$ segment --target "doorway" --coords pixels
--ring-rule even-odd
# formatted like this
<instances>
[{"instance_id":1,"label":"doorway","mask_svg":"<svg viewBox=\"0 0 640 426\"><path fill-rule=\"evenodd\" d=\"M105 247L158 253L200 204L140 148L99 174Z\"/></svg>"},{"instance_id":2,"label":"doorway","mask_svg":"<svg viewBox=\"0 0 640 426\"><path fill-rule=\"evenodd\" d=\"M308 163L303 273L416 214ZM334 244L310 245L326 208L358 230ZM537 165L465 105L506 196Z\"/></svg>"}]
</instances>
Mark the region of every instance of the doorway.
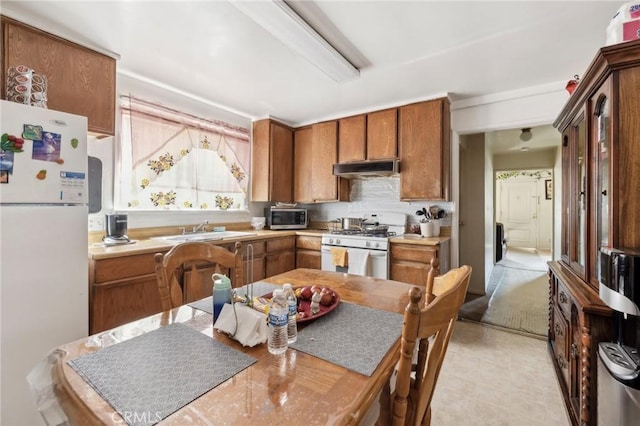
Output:
<instances>
[{"instance_id":1,"label":"doorway","mask_svg":"<svg viewBox=\"0 0 640 426\"><path fill-rule=\"evenodd\" d=\"M459 250L460 264L471 264L480 283L470 287L466 302L459 312L462 317L537 335L546 334L548 303L548 285L545 278L546 261L550 260L553 243L553 186L554 173L558 174L558 153L561 137L551 125L531 129L534 137L525 144L519 137L521 129L515 129L460 136L459 166L460 176ZM497 229L496 223L505 222L506 255L496 265ZM510 319L502 325L502 319ZM537 137L546 139L541 142Z\"/></svg>"}]
</instances>

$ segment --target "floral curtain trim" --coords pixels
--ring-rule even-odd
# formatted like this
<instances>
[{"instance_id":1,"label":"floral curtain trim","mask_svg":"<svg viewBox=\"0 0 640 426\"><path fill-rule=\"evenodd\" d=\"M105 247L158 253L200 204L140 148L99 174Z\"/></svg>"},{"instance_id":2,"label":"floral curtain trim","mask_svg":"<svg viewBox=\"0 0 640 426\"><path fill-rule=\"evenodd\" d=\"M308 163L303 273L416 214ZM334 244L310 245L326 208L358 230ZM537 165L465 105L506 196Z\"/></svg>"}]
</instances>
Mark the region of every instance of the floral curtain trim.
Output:
<instances>
[{"instance_id":1,"label":"floral curtain trim","mask_svg":"<svg viewBox=\"0 0 640 426\"><path fill-rule=\"evenodd\" d=\"M128 185L120 198L130 209L190 209L213 210L247 209L248 171L250 164L250 145L248 141L248 129L208 125L192 127L176 120L172 123L164 114L160 120L147 114L139 114L131 109L123 111L123 143L122 174L130 176ZM218 133L212 131L223 129Z\"/></svg>"},{"instance_id":2,"label":"floral curtain trim","mask_svg":"<svg viewBox=\"0 0 640 426\"><path fill-rule=\"evenodd\" d=\"M529 171L522 171L520 170L518 171L498 172L496 178L499 180L505 180L522 176L527 177L532 177L538 179L548 178L551 177L551 173L547 170Z\"/></svg>"}]
</instances>

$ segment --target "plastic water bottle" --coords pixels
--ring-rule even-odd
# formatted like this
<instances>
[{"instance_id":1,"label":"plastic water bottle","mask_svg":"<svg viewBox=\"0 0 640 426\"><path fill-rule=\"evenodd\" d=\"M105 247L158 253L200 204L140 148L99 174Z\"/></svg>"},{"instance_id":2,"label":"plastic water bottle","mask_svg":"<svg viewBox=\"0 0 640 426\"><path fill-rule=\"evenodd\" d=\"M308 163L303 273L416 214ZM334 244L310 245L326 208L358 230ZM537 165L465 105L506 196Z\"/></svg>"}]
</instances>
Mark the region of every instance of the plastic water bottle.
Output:
<instances>
[{"instance_id":1,"label":"plastic water bottle","mask_svg":"<svg viewBox=\"0 0 640 426\"><path fill-rule=\"evenodd\" d=\"M231 288L231 284L230 280L227 276L220 274L216 273L212 275L212 279L214 283L213 290L213 323L217 320L223 306L227 303L231 304L232 295Z\"/></svg>"},{"instance_id":2,"label":"plastic water bottle","mask_svg":"<svg viewBox=\"0 0 640 426\"><path fill-rule=\"evenodd\" d=\"M287 302L283 294L283 290L281 289L274 290L269 310L268 319L269 324L268 347L269 353L277 355L284 354L288 347L288 337L287 332L289 312Z\"/></svg>"},{"instance_id":3,"label":"plastic water bottle","mask_svg":"<svg viewBox=\"0 0 640 426\"><path fill-rule=\"evenodd\" d=\"M289 312L288 323L288 344L296 342L297 338L297 299L290 283L285 283L283 286L283 293L285 298L287 302Z\"/></svg>"}]
</instances>

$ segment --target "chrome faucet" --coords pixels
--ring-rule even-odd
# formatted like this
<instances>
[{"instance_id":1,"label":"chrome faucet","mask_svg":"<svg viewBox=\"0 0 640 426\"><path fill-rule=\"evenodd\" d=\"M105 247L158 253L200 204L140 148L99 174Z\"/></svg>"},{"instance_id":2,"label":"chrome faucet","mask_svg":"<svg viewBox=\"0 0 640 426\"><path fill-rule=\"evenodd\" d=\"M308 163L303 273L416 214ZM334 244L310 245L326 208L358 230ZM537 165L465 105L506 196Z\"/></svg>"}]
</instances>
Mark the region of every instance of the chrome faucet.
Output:
<instances>
[{"instance_id":1,"label":"chrome faucet","mask_svg":"<svg viewBox=\"0 0 640 426\"><path fill-rule=\"evenodd\" d=\"M183 228L182 227L183 235L194 233L202 233L206 232L205 226L209 224L208 219L196 226L195 227L194 225L191 232L187 232L185 228Z\"/></svg>"}]
</instances>

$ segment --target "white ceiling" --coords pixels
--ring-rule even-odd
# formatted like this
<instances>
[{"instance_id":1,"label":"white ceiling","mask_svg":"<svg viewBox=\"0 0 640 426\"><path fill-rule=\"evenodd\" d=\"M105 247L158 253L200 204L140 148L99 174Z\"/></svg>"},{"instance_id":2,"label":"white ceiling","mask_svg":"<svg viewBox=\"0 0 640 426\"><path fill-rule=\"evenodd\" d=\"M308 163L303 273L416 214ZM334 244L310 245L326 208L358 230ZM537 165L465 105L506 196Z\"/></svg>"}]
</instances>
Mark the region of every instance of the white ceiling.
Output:
<instances>
[{"instance_id":1,"label":"white ceiling","mask_svg":"<svg viewBox=\"0 0 640 426\"><path fill-rule=\"evenodd\" d=\"M532 136L529 141L524 141L520 139L522 128L494 131L485 133L485 141L493 154L518 154L543 150L560 147L561 136L557 129L550 125L544 125L530 128Z\"/></svg>"},{"instance_id":2,"label":"white ceiling","mask_svg":"<svg viewBox=\"0 0 640 426\"><path fill-rule=\"evenodd\" d=\"M119 54L118 69L130 75L136 75L199 97L251 119L273 116L294 126L448 94L453 101L555 82L562 90L566 81L585 70L599 47L604 46L607 24L623 1L496 1L337 1L289 2L360 70L360 77L346 83L336 83L253 22L227 1L21 1L2 0L2 13L70 39Z\"/></svg>"}]
</instances>

